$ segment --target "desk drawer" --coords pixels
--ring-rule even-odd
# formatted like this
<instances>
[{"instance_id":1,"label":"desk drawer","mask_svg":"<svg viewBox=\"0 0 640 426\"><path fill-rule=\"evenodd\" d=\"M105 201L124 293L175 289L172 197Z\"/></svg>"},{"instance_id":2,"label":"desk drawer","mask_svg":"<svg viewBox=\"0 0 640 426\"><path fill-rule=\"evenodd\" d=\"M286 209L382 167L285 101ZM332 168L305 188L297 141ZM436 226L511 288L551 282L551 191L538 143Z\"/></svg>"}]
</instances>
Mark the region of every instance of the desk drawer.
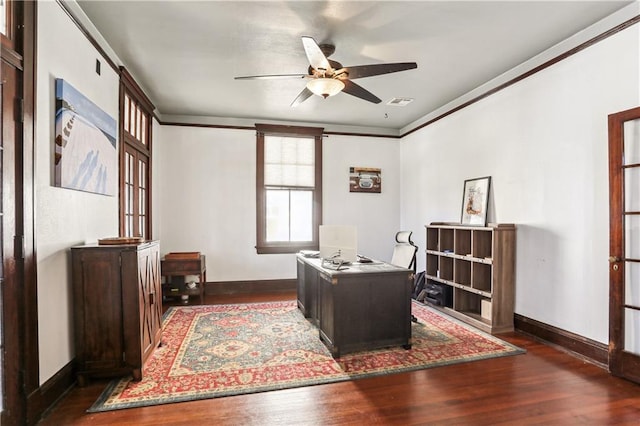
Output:
<instances>
[{"instance_id":1,"label":"desk drawer","mask_svg":"<svg viewBox=\"0 0 640 426\"><path fill-rule=\"evenodd\" d=\"M182 273L188 273L198 275L202 270L202 259L194 259L192 260L165 260L161 261L161 270L163 275L168 275Z\"/></svg>"}]
</instances>

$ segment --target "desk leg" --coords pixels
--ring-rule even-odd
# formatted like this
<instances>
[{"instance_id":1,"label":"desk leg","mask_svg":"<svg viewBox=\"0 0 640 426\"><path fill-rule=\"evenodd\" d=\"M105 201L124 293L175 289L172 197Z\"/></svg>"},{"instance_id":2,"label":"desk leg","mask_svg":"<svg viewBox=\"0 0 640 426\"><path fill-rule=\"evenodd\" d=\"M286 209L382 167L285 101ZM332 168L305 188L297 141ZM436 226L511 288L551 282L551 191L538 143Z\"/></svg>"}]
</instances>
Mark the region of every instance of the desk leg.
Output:
<instances>
[{"instance_id":1,"label":"desk leg","mask_svg":"<svg viewBox=\"0 0 640 426\"><path fill-rule=\"evenodd\" d=\"M201 273L199 278L200 280L200 304L203 305L204 303L204 297L206 281L206 269L205 271Z\"/></svg>"}]
</instances>

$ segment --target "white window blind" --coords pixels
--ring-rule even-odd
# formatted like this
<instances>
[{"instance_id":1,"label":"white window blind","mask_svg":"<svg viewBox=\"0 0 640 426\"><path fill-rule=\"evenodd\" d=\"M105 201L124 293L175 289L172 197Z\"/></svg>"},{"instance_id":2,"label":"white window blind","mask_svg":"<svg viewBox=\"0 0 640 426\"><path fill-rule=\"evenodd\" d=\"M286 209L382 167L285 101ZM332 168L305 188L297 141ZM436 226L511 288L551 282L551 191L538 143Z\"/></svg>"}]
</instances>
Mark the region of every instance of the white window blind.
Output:
<instances>
[{"instance_id":1,"label":"white window blind","mask_svg":"<svg viewBox=\"0 0 640 426\"><path fill-rule=\"evenodd\" d=\"M265 186L296 187L314 187L315 165L314 160L315 156L314 149L314 138L305 138L273 136L265 135L264 142L264 182Z\"/></svg>"}]
</instances>

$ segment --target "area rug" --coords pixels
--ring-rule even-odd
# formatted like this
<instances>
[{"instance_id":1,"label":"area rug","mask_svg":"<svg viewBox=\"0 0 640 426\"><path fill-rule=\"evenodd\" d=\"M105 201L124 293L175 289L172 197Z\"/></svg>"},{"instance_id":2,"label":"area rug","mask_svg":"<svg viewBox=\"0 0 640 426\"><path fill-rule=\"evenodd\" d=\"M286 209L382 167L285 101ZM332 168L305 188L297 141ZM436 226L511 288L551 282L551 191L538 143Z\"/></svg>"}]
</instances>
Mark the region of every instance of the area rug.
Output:
<instances>
[{"instance_id":1,"label":"area rug","mask_svg":"<svg viewBox=\"0 0 640 426\"><path fill-rule=\"evenodd\" d=\"M318 337L318 329L305 319L293 301L263 303L174 307L168 310L163 319L162 345L156 349L145 365L142 381L136 382L126 378L112 381L88 411L97 412L259 392L343 381L524 353L522 349L469 326L437 311L413 301L412 312L418 319L419 323L412 323L412 348L408 350L399 347L349 354L334 359Z\"/></svg>"}]
</instances>

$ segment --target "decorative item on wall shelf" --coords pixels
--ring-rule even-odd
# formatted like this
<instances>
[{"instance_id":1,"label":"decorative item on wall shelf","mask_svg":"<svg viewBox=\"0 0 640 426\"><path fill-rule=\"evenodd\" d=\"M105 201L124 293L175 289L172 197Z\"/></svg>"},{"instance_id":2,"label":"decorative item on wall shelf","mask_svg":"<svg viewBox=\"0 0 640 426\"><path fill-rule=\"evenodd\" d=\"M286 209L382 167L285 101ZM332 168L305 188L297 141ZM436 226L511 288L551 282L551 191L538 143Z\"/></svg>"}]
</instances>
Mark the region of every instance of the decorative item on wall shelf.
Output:
<instances>
[{"instance_id":1,"label":"decorative item on wall shelf","mask_svg":"<svg viewBox=\"0 0 640 426\"><path fill-rule=\"evenodd\" d=\"M465 225L486 226L487 211L491 178L490 176L465 180L463 194L461 218L461 224Z\"/></svg>"},{"instance_id":2,"label":"decorative item on wall shelf","mask_svg":"<svg viewBox=\"0 0 640 426\"><path fill-rule=\"evenodd\" d=\"M358 192L381 193L381 169L377 168L354 167L350 167L349 180L349 184L350 192Z\"/></svg>"},{"instance_id":3,"label":"decorative item on wall shelf","mask_svg":"<svg viewBox=\"0 0 640 426\"><path fill-rule=\"evenodd\" d=\"M83 95L63 79L56 79L55 100L54 182L54 186L112 196L116 195L118 186L117 134L115 120Z\"/></svg>"}]
</instances>

